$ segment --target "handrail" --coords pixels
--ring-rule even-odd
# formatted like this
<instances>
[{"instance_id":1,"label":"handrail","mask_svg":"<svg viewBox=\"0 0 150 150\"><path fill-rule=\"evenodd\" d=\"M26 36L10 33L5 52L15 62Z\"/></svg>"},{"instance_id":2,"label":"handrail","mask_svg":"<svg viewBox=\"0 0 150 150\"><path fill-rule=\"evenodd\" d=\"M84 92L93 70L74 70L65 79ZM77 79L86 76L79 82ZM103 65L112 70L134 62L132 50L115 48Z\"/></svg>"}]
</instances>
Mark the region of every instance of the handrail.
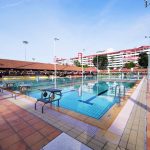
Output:
<instances>
[{"instance_id":1,"label":"handrail","mask_svg":"<svg viewBox=\"0 0 150 150\"><path fill-rule=\"evenodd\" d=\"M117 94L117 87L119 87L119 95L121 95L121 92L120 85L116 85L115 88L115 98ZM125 86L123 86L123 96L125 96Z\"/></svg>"},{"instance_id":2,"label":"handrail","mask_svg":"<svg viewBox=\"0 0 150 150\"><path fill-rule=\"evenodd\" d=\"M120 85L116 85L115 88L115 99L117 96L117 88L119 88L119 92L118 96L119 100L118 103L120 103L121 95L121 90ZM123 86L123 96L125 96L125 86Z\"/></svg>"},{"instance_id":3,"label":"handrail","mask_svg":"<svg viewBox=\"0 0 150 150\"><path fill-rule=\"evenodd\" d=\"M116 98L117 88L118 87L120 86L118 85L116 85L115 88L115 96Z\"/></svg>"}]
</instances>

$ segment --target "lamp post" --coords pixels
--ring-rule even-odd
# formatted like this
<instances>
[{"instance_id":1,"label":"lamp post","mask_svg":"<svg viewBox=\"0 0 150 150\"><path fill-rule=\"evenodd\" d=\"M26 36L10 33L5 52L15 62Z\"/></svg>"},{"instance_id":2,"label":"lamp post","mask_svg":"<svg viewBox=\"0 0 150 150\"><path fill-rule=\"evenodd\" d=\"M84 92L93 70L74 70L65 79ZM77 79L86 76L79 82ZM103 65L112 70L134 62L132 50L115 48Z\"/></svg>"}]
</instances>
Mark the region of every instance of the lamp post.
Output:
<instances>
[{"instance_id":1,"label":"lamp post","mask_svg":"<svg viewBox=\"0 0 150 150\"><path fill-rule=\"evenodd\" d=\"M22 42L25 46L25 62L26 60L26 54L27 49L26 45L30 42L26 41L22 41Z\"/></svg>"},{"instance_id":2,"label":"lamp post","mask_svg":"<svg viewBox=\"0 0 150 150\"><path fill-rule=\"evenodd\" d=\"M98 82L98 54L97 56L97 84Z\"/></svg>"},{"instance_id":3,"label":"lamp post","mask_svg":"<svg viewBox=\"0 0 150 150\"><path fill-rule=\"evenodd\" d=\"M81 63L82 61L82 85L81 94L82 96L83 84L83 79L84 75L83 77L84 73L83 75L84 70L83 65L83 57L85 49L83 49L82 52Z\"/></svg>"},{"instance_id":4,"label":"lamp post","mask_svg":"<svg viewBox=\"0 0 150 150\"><path fill-rule=\"evenodd\" d=\"M56 52L56 41L60 40L58 38L54 38L54 46L53 51L54 61L53 59L54 63L54 77L55 75L54 84L54 88L56 88L56 81L57 77L56 72L56 58L55 54L56 56L55 50Z\"/></svg>"}]
</instances>

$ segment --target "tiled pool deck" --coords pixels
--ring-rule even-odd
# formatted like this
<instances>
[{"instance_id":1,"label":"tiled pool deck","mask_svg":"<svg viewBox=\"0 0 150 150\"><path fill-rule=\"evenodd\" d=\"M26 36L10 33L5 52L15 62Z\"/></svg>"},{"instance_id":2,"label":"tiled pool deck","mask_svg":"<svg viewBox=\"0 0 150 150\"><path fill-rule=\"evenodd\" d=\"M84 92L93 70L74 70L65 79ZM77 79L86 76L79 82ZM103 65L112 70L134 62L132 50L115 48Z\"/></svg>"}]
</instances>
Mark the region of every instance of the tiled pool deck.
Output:
<instances>
[{"instance_id":1,"label":"tiled pool deck","mask_svg":"<svg viewBox=\"0 0 150 150\"><path fill-rule=\"evenodd\" d=\"M147 150L149 150L150 148L150 79L147 85Z\"/></svg>"},{"instance_id":2,"label":"tiled pool deck","mask_svg":"<svg viewBox=\"0 0 150 150\"><path fill-rule=\"evenodd\" d=\"M142 83L138 86L136 90L131 97L127 102L121 111L118 116L112 124L109 129L105 130L101 128L88 124L82 121L49 108L45 107L44 115L41 112L41 107L39 106L38 110L34 111L34 102L31 100L23 96L18 96L17 99L11 98L11 95L7 92L1 93L0 98L1 105L0 106L0 149L39 149L45 145L50 141L57 136L62 132L64 132L72 137L85 144L91 148L97 150L102 150L100 149L109 150L143 150L150 147L150 131L148 126L150 124L148 116L150 119L149 108L146 104L146 95L147 87L146 80L142 80ZM146 141L146 112L147 114L147 144ZM149 101L147 104L149 105Z\"/></svg>"},{"instance_id":3,"label":"tiled pool deck","mask_svg":"<svg viewBox=\"0 0 150 150\"><path fill-rule=\"evenodd\" d=\"M42 148L42 147L61 133L61 131L50 125L41 119L30 113L24 110L12 103L0 97L1 98L0 103L1 103L0 108L0 115L1 113L0 120L0 149L20 150L31 149L35 149L36 150Z\"/></svg>"}]
</instances>

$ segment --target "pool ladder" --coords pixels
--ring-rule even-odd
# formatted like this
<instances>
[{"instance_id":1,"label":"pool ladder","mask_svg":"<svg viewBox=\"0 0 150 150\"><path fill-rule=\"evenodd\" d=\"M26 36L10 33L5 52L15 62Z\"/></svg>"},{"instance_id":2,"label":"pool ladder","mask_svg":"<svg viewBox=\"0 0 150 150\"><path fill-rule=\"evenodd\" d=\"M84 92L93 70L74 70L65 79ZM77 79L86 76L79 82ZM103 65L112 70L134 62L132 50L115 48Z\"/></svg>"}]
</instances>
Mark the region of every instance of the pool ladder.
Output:
<instances>
[{"instance_id":1,"label":"pool ladder","mask_svg":"<svg viewBox=\"0 0 150 150\"><path fill-rule=\"evenodd\" d=\"M116 100L116 103L120 104L121 100L121 86L120 85L116 85L115 88L115 95L114 99ZM125 86L123 86L123 96L125 96ZM119 90L118 96L117 94L117 90Z\"/></svg>"}]
</instances>

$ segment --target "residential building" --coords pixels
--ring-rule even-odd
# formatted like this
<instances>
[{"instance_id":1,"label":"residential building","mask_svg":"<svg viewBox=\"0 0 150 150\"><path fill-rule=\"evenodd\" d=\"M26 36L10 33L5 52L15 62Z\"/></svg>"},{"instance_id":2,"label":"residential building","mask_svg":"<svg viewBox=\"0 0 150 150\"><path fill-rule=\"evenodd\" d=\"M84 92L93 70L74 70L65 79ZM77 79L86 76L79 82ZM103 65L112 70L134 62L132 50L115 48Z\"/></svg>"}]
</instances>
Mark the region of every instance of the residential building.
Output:
<instances>
[{"instance_id":1,"label":"residential building","mask_svg":"<svg viewBox=\"0 0 150 150\"><path fill-rule=\"evenodd\" d=\"M87 66L92 67L94 66L93 63L93 58L97 56L106 55L108 59L108 67L109 69L124 68L122 67L126 64L125 63L131 62L131 61L135 63L135 64L139 64L138 63L139 54L142 52L147 52L145 53L150 54L150 46L141 46L141 47L129 49L122 50L116 51L112 49L108 49L102 52L97 53L92 55L85 56L83 55L82 57L82 53L78 53L78 57L70 58L70 60L68 64L70 65L74 65L74 61L78 61L82 64L83 63L83 65L89 65ZM59 59L59 61L56 61L60 63L58 64L64 64L64 59ZM83 57L83 61L82 60Z\"/></svg>"}]
</instances>

